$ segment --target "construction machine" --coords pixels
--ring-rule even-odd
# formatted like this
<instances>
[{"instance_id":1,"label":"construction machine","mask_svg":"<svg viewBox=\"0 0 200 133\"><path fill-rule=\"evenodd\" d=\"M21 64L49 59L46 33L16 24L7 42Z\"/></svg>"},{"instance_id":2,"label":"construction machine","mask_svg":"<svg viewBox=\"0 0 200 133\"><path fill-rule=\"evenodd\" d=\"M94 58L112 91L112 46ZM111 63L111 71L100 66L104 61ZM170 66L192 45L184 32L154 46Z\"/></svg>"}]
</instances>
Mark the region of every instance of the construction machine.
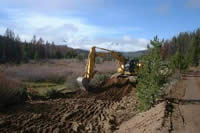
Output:
<instances>
[{"instance_id":1,"label":"construction machine","mask_svg":"<svg viewBox=\"0 0 200 133\"><path fill-rule=\"evenodd\" d=\"M141 65L139 62L139 60L128 60L118 52L117 52L110 50L93 46L90 50L88 57L88 62L86 66L86 71L83 77L79 77L78 76L77 81L81 89L82 90L87 91L89 87L89 83L90 81L94 76L97 71L94 70L95 66L95 61L96 57L104 57L108 55L108 54L113 58L117 60L119 64L117 71L118 72L111 77L117 77L121 76L125 77L130 76L136 76L138 70ZM98 49L102 51L107 51L105 52L96 52L96 49Z\"/></svg>"}]
</instances>

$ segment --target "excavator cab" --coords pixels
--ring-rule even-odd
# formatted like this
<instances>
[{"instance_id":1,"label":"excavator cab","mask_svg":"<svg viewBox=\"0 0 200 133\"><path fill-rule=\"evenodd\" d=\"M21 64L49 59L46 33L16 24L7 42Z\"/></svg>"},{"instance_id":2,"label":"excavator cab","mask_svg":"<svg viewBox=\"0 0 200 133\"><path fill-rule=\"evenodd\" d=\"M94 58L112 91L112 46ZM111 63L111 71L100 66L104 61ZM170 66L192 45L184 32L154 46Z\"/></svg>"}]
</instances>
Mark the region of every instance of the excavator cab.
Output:
<instances>
[{"instance_id":1,"label":"excavator cab","mask_svg":"<svg viewBox=\"0 0 200 133\"><path fill-rule=\"evenodd\" d=\"M127 60L125 64L125 72L129 72L131 74L136 74L138 72L139 68L141 65L138 59L130 59L132 60Z\"/></svg>"}]
</instances>

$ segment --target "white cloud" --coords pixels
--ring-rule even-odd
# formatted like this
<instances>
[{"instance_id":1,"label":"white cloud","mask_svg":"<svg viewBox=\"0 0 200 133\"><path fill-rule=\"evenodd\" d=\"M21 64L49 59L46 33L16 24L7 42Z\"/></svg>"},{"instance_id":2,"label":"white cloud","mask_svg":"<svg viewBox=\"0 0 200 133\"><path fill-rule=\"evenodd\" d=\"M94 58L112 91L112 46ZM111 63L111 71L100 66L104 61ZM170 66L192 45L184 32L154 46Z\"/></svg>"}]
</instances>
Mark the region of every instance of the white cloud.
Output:
<instances>
[{"instance_id":1,"label":"white cloud","mask_svg":"<svg viewBox=\"0 0 200 133\"><path fill-rule=\"evenodd\" d=\"M126 35L116 38L97 38L94 40L86 40L85 42L83 41L78 42L73 45L75 48L79 48L88 49L93 46L96 46L108 49L110 49L118 51L135 51L142 50L146 49L146 47L149 42L149 40L142 38L135 38L131 36Z\"/></svg>"},{"instance_id":2,"label":"white cloud","mask_svg":"<svg viewBox=\"0 0 200 133\"><path fill-rule=\"evenodd\" d=\"M185 0L185 7L192 8L200 8L200 0Z\"/></svg>"},{"instance_id":3,"label":"white cloud","mask_svg":"<svg viewBox=\"0 0 200 133\"><path fill-rule=\"evenodd\" d=\"M10 9L9 14L10 18L5 25L0 24L0 31L2 35L7 27L14 29L15 33L19 34L22 40L30 41L35 34L37 37L41 37L45 40L57 42L55 43L60 44L66 44L71 47L76 48L88 49L94 45L105 48L120 51L135 51L145 49L148 42L148 40L140 38L135 38L132 36L124 34L123 31L125 32L122 28L116 29L101 27L85 23L84 19L73 17L66 17L50 16L41 14L33 13L23 13L15 14L15 10L13 14Z\"/></svg>"}]
</instances>

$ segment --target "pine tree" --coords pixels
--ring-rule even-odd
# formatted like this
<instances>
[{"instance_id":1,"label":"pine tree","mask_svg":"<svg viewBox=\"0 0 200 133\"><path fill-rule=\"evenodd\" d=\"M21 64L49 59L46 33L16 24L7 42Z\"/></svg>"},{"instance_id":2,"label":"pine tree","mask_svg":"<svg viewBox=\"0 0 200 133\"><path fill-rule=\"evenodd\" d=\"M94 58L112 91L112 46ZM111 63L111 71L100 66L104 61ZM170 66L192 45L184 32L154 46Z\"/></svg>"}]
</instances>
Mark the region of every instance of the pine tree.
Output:
<instances>
[{"instance_id":1,"label":"pine tree","mask_svg":"<svg viewBox=\"0 0 200 133\"><path fill-rule=\"evenodd\" d=\"M196 36L194 37L193 37L192 41L192 45L191 49L190 53L191 51L191 61L192 65L197 66L199 65L200 57L200 37Z\"/></svg>"},{"instance_id":2,"label":"pine tree","mask_svg":"<svg viewBox=\"0 0 200 133\"><path fill-rule=\"evenodd\" d=\"M36 36L34 35L31 41L32 44L36 44L37 42Z\"/></svg>"},{"instance_id":3,"label":"pine tree","mask_svg":"<svg viewBox=\"0 0 200 133\"><path fill-rule=\"evenodd\" d=\"M142 110L146 110L150 108L154 103L157 97L158 99L159 95L160 97L161 91L160 89L163 83L165 78L160 72L162 68L161 67L161 63L160 50L162 42L159 41L158 37L155 37L153 41L152 40L149 46L148 44L148 54L143 57L142 59L143 65L144 63L142 70L141 68L138 75L137 94L140 102L139 109Z\"/></svg>"},{"instance_id":4,"label":"pine tree","mask_svg":"<svg viewBox=\"0 0 200 133\"><path fill-rule=\"evenodd\" d=\"M36 60L40 59L38 52L36 51L34 55L34 59Z\"/></svg>"}]
</instances>

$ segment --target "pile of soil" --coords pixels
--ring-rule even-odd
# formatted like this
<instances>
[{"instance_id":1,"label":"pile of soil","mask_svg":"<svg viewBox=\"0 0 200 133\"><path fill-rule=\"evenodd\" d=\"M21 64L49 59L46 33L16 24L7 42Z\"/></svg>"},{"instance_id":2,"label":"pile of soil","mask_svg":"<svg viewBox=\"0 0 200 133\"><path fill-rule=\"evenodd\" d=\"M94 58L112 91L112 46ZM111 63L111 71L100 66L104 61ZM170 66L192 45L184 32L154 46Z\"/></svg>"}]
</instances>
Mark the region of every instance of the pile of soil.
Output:
<instances>
[{"instance_id":1,"label":"pile of soil","mask_svg":"<svg viewBox=\"0 0 200 133\"><path fill-rule=\"evenodd\" d=\"M130 93L133 88L135 88L133 84L129 83L129 80L126 78L121 78L123 77L119 78L113 78L108 80L102 84L100 89L107 90L101 93L96 96L97 99L106 100L117 101L121 100L124 96L126 96Z\"/></svg>"},{"instance_id":2,"label":"pile of soil","mask_svg":"<svg viewBox=\"0 0 200 133\"><path fill-rule=\"evenodd\" d=\"M96 87L90 87L88 91L88 92L79 91L72 97L75 98L88 98L93 97L97 100L103 100L114 101L118 101L122 100L123 97L128 96L128 95L131 91L136 89L135 86L135 84L131 83L128 78L119 77L117 78L112 78L108 79L101 84L100 86Z\"/></svg>"}]
</instances>

